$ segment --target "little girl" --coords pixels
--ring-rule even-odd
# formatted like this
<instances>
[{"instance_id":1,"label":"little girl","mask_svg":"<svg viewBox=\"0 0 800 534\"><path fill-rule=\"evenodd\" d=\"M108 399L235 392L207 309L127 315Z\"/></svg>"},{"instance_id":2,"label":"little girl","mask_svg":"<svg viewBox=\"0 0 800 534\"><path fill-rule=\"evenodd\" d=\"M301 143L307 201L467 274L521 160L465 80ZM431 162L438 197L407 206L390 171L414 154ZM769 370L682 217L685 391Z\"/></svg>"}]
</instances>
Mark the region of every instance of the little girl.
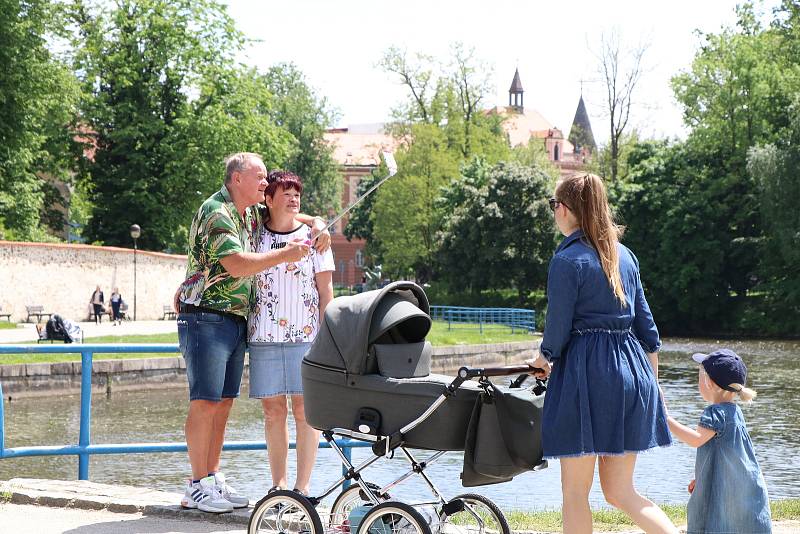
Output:
<instances>
[{"instance_id":1,"label":"little girl","mask_svg":"<svg viewBox=\"0 0 800 534\"><path fill-rule=\"evenodd\" d=\"M716 533L771 533L771 518L766 485L754 452L741 409L733 402L736 397L748 404L757 394L745 386L747 370L741 358L732 350L722 349L708 354L694 354L692 358L699 363L699 391L704 400L712 404L703 411L696 431L668 416L668 424L675 437L697 449L695 478L689 486L690 496L687 513L688 517L687 534Z\"/></svg>"}]
</instances>

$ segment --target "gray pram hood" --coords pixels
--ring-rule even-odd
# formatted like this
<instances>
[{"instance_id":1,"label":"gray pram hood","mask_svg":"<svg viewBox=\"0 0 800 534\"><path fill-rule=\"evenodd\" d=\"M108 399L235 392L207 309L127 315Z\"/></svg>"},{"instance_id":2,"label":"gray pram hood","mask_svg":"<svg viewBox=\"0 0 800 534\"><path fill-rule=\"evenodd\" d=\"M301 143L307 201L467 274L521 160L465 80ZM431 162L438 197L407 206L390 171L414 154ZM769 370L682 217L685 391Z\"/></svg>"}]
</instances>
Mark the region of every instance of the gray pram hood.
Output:
<instances>
[{"instance_id":1,"label":"gray pram hood","mask_svg":"<svg viewBox=\"0 0 800 534\"><path fill-rule=\"evenodd\" d=\"M422 288L413 282L402 281L389 284L383 288L354 295L335 298L327 305L320 331L305 358L308 362L337 369L343 369L351 374L362 375L367 373L367 357L370 346L374 343L414 343L423 341L431 326L429 302Z\"/></svg>"}]
</instances>

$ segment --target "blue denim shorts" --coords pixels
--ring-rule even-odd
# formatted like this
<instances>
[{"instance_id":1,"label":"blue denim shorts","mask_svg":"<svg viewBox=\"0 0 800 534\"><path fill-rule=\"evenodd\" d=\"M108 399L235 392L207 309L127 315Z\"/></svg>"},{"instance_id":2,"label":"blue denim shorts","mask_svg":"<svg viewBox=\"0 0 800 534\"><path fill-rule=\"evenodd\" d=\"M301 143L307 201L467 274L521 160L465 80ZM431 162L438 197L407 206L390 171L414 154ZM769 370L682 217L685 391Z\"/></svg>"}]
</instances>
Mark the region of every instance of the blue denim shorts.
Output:
<instances>
[{"instance_id":1,"label":"blue denim shorts","mask_svg":"<svg viewBox=\"0 0 800 534\"><path fill-rule=\"evenodd\" d=\"M303 391L301 377L301 365L303 357L310 347L311 343L249 343L249 370L250 398L264 398L282 395L302 395Z\"/></svg>"},{"instance_id":2,"label":"blue denim shorts","mask_svg":"<svg viewBox=\"0 0 800 534\"><path fill-rule=\"evenodd\" d=\"M240 386L243 371L246 342L246 322L236 320L228 316L208 312L180 313L177 320L180 351L185 359L191 400L202 400L219 401L223 398L235 398L239 396Z\"/></svg>"}]
</instances>

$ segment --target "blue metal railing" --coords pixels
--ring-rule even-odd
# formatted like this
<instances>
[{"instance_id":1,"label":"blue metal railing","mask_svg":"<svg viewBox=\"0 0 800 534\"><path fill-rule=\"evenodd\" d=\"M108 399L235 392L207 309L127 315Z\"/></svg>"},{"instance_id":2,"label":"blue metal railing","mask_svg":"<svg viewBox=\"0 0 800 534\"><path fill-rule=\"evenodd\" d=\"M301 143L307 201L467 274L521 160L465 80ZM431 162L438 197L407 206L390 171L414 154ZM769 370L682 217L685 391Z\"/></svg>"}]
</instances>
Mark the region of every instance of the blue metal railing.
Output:
<instances>
[{"instance_id":1,"label":"blue metal railing","mask_svg":"<svg viewBox=\"0 0 800 534\"><path fill-rule=\"evenodd\" d=\"M535 310L512 308L485 308L473 307L439 306L430 306L432 319L448 322L448 331L456 327L466 325L473 328L477 326L482 333L485 325L501 325L510 327L513 333L517 329L531 332L535 330Z\"/></svg>"},{"instance_id":2,"label":"blue metal railing","mask_svg":"<svg viewBox=\"0 0 800 534\"><path fill-rule=\"evenodd\" d=\"M0 459L36 456L78 455L78 480L89 480L89 459L91 455L106 454L187 452L186 443L169 442L161 443L102 444L91 444L91 383L93 354L99 353L179 353L178 344L66 344L64 345L0 345L0 354L40 354L45 353L72 354L81 353L81 366L80 423L78 445L33 446L9 448L5 448L5 437L4 396L0 379ZM223 450L266 450L265 441L233 441L223 443ZM370 447L370 443L351 440L340 439L335 442L341 447L349 462L352 458L352 447ZM320 448L331 448L327 442L320 441ZM290 448L295 448L295 442L290 442Z\"/></svg>"}]
</instances>

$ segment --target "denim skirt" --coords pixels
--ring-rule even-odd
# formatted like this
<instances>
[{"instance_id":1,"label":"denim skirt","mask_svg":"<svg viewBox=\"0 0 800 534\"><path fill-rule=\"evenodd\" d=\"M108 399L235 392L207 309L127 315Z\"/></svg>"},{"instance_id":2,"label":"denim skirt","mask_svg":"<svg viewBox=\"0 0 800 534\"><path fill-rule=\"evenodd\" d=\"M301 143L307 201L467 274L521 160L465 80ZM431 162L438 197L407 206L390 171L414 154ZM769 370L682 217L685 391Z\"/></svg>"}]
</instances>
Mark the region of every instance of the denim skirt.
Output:
<instances>
[{"instance_id":1,"label":"denim skirt","mask_svg":"<svg viewBox=\"0 0 800 534\"><path fill-rule=\"evenodd\" d=\"M265 343L251 342L249 346L249 398L264 398L282 395L301 395L303 392L301 376L301 365L303 357L310 347L311 343Z\"/></svg>"}]
</instances>

